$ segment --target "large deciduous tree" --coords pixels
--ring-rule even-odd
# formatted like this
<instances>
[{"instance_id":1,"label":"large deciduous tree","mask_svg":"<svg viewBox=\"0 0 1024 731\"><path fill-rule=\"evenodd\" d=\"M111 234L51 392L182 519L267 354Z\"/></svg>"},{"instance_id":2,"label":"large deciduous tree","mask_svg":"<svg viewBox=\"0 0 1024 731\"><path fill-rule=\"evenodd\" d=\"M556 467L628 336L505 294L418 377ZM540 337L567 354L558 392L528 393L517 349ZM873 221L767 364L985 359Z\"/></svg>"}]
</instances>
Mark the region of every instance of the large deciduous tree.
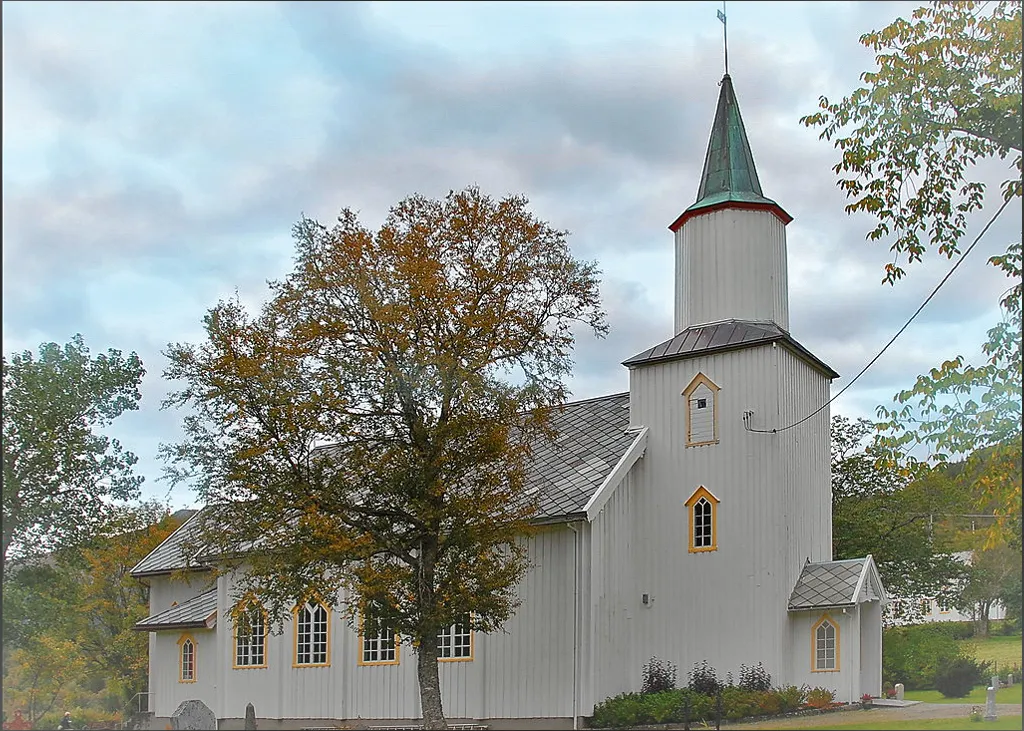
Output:
<instances>
[{"instance_id":1,"label":"large deciduous tree","mask_svg":"<svg viewBox=\"0 0 1024 731\"><path fill-rule=\"evenodd\" d=\"M215 505L201 540L225 571L241 566L239 596L252 592L279 619L300 599L312 596L343 604L353 625L365 618L394 632L415 648L423 717L426 728L445 728L437 664L439 629L468 619L475 631L495 631L517 606L515 587L529 565L523 543L534 507L522 490L532 439L551 437L549 411L564 401L576 325L606 333L596 267L572 258L564 233L535 218L522 196L496 200L471 187L439 201L413 195L393 207L379 231L367 230L347 208L331 229L305 217L295 226L296 264L288 278L271 284L272 297L254 318L236 301L222 301L205 316L206 342L169 346L167 376L184 384L165 405L193 407L184 421L185 440L163 450L173 479L192 479L204 501Z\"/></svg>"},{"instance_id":2,"label":"large deciduous tree","mask_svg":"<svg viewBox=\"0 0 1024 731\"><path fill-rule=\"evenodd\" d=\"M919 469L911 474L904 465L892 464L887 458L888 452L871 439L877 428L866 419L853 420L835 415L832 422L833 557L838 560L872 554L889 595L903 600L890 606L890 616L895 620L914 621L921 617L922 600L935 598L952 603L964 566L951 555L952 545L942 533L935 530L933 518L962 510L962 494L942 470Z\"/></svg>"},{"instance_id":3,"label":"large deciduous tree","mask_svg":"<svg viewBox=\"0 0 1024 731\"><path fill-rule=\"evenodd\" d=\"M969 215L984 205L985 186L975 165L985 159L1009 161L1009 170L1000 190L1005 203L1022 196L1022 42L1021 3L1009 0L981 3L961 0L936 2L914 11L910 20L899 18L884 29L863 35L860 43L876 52L877 69L861 74L864 85L836 103L821 96L819 111L801 119L808 126L821 128L821 138L831 140L842 156L834 168L839 186L851 200L847 213L867 212L877 219L867 238L888 242L894 258L885 266L884 282L892 284L907 274L904 267L922 260L930 248L950 258L961 252ZM926 444L939 462L985 453L985 473L978 478L986 503L994 503L1001 519L991 537L993 544L1019 529L1021 510L1021 247L1019 241L1008 243L1006 253L989 259L1008 276L1007 290L999 297L1004 319L988 332L984 364L971 364L958 355L918 378L914 386L897 394L895 407L878 409L893 448L905 449L916 441Z\"/></svg>"},{"instance_id":4,"label":"large deciduous tree","mask_svg":"<svg viewBox=\"0 0 1024 731\"><path fill-rule=\"evenodd\" d=\"M3 447L3 505L2 552L4 568L12 549L26 551L30 546L52 550L82 537L102 519L106 504L103 498L134 499L143 478L132 473L137 457L98 431L127 410L136 410L141 396L139 388L145 370L135 352L126 357L116 349L92 358L81 335L77 335L67 344L45 343L39 347L38 359L29 351L3 358Z\"/></svg>"},{"instance_id":5,"label":"large deciduous tree","mask_svg":"<svg viewBox=\"0 0 1024 731\"><path fill-rule=\"evenodd\" d=\"M1019 592L1021 584L1022 556L1020 551L1004 544L974 553L959 591L956 601L958 608L973 617L975 623L976 635L984 637L989 635L990 612L994 604L999 603L1006 599L1012 599L1014 593ZM1012 618L1015 608L1019 612L1020 599L1018 595L1015 602L1011 601L1008 610L1008 616Z\"/></svg>"}]
</instances>

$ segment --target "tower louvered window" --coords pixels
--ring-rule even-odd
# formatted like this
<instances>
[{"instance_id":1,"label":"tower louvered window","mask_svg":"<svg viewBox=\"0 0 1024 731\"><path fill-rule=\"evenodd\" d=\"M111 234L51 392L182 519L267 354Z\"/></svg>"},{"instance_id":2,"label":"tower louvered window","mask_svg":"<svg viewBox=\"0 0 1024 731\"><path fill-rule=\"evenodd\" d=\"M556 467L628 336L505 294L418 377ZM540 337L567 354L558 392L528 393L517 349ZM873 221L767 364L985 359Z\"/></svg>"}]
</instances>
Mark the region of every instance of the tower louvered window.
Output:
<instances>
[{"instance_id":1,"label":"tower louvered window","mask_svg":"<svg viewBox=\"0 0 1024 731\"><path fill-rule=\"evenodd\" d=\"M686 400L686 446L690 447L716 444L719 440L717 425L717 411L720 388L703 374L699 372L684 390L682 395Z\"/></svg>"}]
</instances>

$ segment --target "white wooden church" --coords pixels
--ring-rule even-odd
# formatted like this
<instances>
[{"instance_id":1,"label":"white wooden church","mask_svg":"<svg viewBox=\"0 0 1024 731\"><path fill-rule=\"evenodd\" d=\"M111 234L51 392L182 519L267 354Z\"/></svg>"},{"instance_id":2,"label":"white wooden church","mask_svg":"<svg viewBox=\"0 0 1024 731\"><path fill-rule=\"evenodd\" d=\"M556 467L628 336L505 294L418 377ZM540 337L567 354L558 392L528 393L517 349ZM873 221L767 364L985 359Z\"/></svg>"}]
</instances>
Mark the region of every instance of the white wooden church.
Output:
<instances>
[{"instance_id":1,"label":"white wooden church","mask_svg":"<svg viewBox=\"0 0 1024 731\"><path fill-rule=\"evenodd\" d=\"M707 660L721 677L761 661L777 684L824 686L845 702L881 692L881 614L887 598L871 558L831 561L830 414L826 407L835 372L789 334L786 227L792 218L761 190L730 76L724 76L696 200L670 226L675 242L675 326L670 338L628 359L629 392L567 404L558 415L559 440L538 447L529 484L541 500L538 521L547 527L530 541L534 567L519 588L522 606L500 633L480 634L456 624L441 634L440 676L445 714L452 721L495 728L576 728L605 698L640 688L642 665L653 656L676 663L682 680L695 663ZM249 632L237 633L227 614L235 595L230 575L211 580L201 566L179 576L192 518L132 570L151 587L151 615L136 626L150 633L150 727L163 729L182 700L200 699L217 715L221 728L241 728L247 702L255 705L260 729L415 725L420 716L415 657L386 630L364 638L329 607L313 603L298 606L282 635L267 635L257 619Z\"/></svg>"}]
</instances>

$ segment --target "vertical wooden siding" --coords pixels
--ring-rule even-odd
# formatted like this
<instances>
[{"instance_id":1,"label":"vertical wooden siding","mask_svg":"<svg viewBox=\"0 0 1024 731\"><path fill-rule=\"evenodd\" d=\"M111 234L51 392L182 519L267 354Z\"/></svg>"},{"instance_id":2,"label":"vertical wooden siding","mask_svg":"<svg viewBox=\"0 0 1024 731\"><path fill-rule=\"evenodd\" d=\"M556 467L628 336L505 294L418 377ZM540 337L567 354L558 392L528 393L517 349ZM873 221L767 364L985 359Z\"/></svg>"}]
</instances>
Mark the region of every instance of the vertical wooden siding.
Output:
<instances>
[{"instance_id":1,"label":"vertical wooden siding","mask_svg":"<svg viewBox=\"0 0 1024 731\"><path fill-rule=\"evenodd\" d=\"M707 659L723 677L727 671L737 676L740 664L764 663L776 682L786 682L792 671L788 598L805 559L826 561L830 556L830 514L827 410L796 428L775 435L745 431L742 413L753 410L752 427L768 430L790 424L827 400L828 379L782 348L769 345L631 370L631 426L650 425L647 452L593 525L593 641L595 645L593 701L639 687L643 662L654 656L677 663L682 681L695 664ZM719 444L686 448L685 400L680 393L699 371L722 388L718 393ZM684 501L701 485L717 496L717 551L689 554Z\"/></svg>"},{"instance_id":2,"label":"vertical wooden siding","mask_svg":"<svg viewBox=\"0 0 1024 731\"><path fill-rule=\"evenodd\" d=\"M722 209L690 218L675 234L676 254L675 333L690 326L732 318L756 320L771 320L788 330L788 295L785 227L778 217L769 212L733 209Z\"/></svg>"},{"instance_id":3,"label":"vertical wooden siding","mask_svg":"<svg viewBox=\"0 0 1024 731\"><path fill-rule=\"evenodd\" d=\"M400 645L400 665L358 666L359 638L338 607L330 612L330 666L294 668L294 626L289 618L278 633L267 637L267 668L234 669L234 632L228 612L238 593L232 575L218 578L218 618L215 630L195 634L199 645L197 683L177 684L177 630L152 634L151 675L157 716L168 716L184 698L201 698L221 718L243 718L246 703L253 702L260 717L311 719L415 719L421 717L415 653L409 644ZM518 589L522 605L501 631L488 634L474 633L474 659L469 662L444 662L439 667L444 708L448 718L539 717L566 717L572 714L574 582L574 542L571 530L555 525L530 540L529 550L534 566ZM157 592L161 596L187 591L169 583Z\"/></svg>"}]
</instances>

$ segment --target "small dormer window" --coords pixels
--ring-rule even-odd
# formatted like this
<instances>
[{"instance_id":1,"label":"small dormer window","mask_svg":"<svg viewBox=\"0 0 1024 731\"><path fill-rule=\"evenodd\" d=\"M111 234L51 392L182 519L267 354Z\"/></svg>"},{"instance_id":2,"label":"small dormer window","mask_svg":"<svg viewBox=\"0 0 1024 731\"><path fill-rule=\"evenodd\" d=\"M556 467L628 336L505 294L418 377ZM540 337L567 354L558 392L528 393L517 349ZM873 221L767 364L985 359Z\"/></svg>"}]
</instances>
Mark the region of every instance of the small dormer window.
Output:
<instances>
[{"instance_id":1,"label":"small dormer window","mask_svg":"<svg viewBox=\"0 0 1024 731\"><path fill-rule=\"evenodd\" d=\"M718 440L717 400L720 389L704 374L698 373L682 393L686 403L685 409L686 431L686 447L716 444Z\"/></svg>"}]
</instances>

